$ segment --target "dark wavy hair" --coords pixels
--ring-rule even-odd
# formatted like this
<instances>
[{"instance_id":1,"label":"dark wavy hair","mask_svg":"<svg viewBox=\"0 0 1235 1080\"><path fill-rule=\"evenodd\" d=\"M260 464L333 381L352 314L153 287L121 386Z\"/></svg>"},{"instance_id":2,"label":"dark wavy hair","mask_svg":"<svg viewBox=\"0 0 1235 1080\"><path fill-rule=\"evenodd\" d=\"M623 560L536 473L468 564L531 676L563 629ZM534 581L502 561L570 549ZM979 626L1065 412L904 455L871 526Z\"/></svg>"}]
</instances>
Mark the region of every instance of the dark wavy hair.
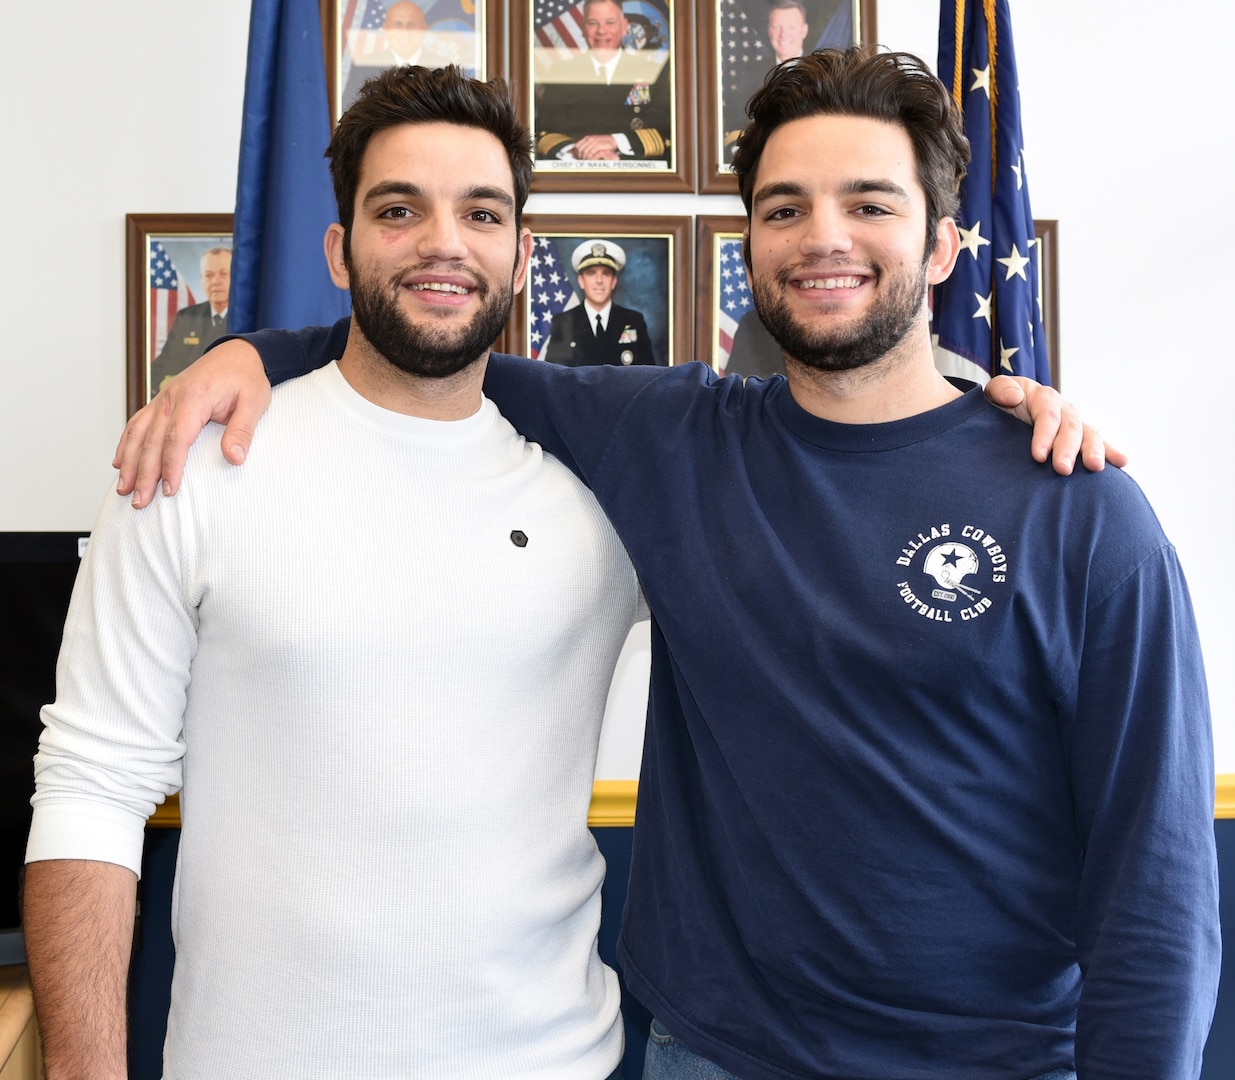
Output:
<instances>
[{"instance_id":1,"label":"dark wavy hair","mask_svg":"<svg viewBox=\"0 0 1235 1080\"><path fill-rule=\"evenodd\" d=\"M914 147L918 179L926 195L927 245L933 245L939 219L957 216L959 188L971 155L961 116L948 90L920 58L908 53L880 51L875 47L855 46L845 50L825 49L783 63L774 68L746 107L750 121L738 141L732 164L749 221L757 169L763 151L772 132L787 121L819 115L841 115L875 119L897 124L907 132Z\"/></svg>"},{"instance_id":2,"label":"dark wavy hair","mask_svg":"<svg viewBox=\"0 0 1235 1080\"><path fill-rule=\"evenodd\" d=\"M341 118L325 154L329 161L339 220L348 236L353 222L356 195L363 157L370 140L380 131L406 123L445 123L478 128L495 136L506 151L513 176L516 228L520 227L532 176L531 136L527 127L518 119L507 83L499 76L485 82L468 77L460 67L452 65L435 70L417 66L388 68L364 84L358 97Z\"/></svg>"}]
</instances>

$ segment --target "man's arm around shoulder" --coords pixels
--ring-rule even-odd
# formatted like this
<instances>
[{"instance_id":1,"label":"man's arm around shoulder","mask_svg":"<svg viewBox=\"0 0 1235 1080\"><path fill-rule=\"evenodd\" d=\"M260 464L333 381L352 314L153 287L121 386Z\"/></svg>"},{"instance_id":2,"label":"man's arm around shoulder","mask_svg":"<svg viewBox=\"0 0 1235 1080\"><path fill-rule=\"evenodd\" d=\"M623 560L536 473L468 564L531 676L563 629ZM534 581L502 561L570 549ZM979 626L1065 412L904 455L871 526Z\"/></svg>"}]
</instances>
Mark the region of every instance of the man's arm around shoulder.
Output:
<instances>
[{"instance_id":1,"label":"man's arm around shoulder","mask_svg":"<svg viewBox=\"0 0 1235 1080\"><path fill-rule=\"evenodd\" d=\"M317 368L342 355L350 320L342 319L330 327L312 327L296 332L267 330L242 338L222 338L207 354L174 379L156 397L129 420L112 461L119 472L117 492L132 496L134 508L149 505L161 477L163 493L170 496L178 490L187 449L210 420L227 425L220 445L228 462L242 465L258 420L270 402L270 379L276 382ZM1032 454L1040 462L1051 456L1057 472L1070 473L1079 450L1086 468L1100 470L1105 459L1122 467L1127 456L1104 444L1095 430L1080 422L1079 414L1051 388L1038 386L1030 380L998 376L987 385L987 398L1033 425ZM486 380L486 393L496 396L490 388L496 380ZM524 433L541 442L533 432L516 424ZM499 397L498 407L508 411Z\"/></svg>"},{"instance_id":2,"label":"man's arm around shoulder","mask_svg":"<svg viewBox=\"0 0 1235 1080\"><path fill-rule=\"evenodd\" d=\"M179 489L186 452L206 423L212 420L228 424L220 446L230 463L242 465L259 419L269 405L271 386L314 370L343 355L351 320L342 318L330 327L307 327L299 331L265 330L241 337L227 335L211 345L206 354L173 380L129 420L114 454L113 467L119 470L117 493L132 496L134 508L148 506L161 477L163 493L170 496Z\"/></svg>"}]
</instances>

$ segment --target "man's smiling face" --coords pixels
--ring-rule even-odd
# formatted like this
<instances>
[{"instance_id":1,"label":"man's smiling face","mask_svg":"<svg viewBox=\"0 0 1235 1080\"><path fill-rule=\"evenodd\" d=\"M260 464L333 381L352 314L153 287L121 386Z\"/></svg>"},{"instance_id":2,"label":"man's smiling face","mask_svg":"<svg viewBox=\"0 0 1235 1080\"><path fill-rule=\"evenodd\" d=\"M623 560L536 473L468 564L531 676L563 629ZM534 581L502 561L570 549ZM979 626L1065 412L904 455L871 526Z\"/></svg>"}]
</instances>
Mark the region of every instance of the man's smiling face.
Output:
<instances>
[{"instance_id":1,"label":"man's smiling face","mask_svg":"<svg viewBox=\"0 0 1235 1080\"><path fill-rule=\"evenodd\" d=\"M499 140L481 129L445 123L402 124L379 132L369 141L363 158L353 221L343 250L331 263L338 283L350 286L356 323L369 342L392 364L411 374L438 378L454 374L483 357L509 318L514 294L522 287L526 271L526 247L515 224L515 197L510 162Z\"/></svg>"},{"instance_id":2,"label":"man's smiling face","mask_svg":"<svg viewBox=\"0 0 1235 1080\"><path fill-rule=\"evenodd\" d=\"M749 258L756 309L775 338L793 359L822 370L847 370L871 364L891 352L926 320L925 289L947 273L933 262L934 250L923 252L926 216L925 196L917 176L913 146L906 131L897 125L868 118L839 115L819 115L786 122L772 133L761 156L755 180L749 239Z\"/></svg>"}]
</instances>

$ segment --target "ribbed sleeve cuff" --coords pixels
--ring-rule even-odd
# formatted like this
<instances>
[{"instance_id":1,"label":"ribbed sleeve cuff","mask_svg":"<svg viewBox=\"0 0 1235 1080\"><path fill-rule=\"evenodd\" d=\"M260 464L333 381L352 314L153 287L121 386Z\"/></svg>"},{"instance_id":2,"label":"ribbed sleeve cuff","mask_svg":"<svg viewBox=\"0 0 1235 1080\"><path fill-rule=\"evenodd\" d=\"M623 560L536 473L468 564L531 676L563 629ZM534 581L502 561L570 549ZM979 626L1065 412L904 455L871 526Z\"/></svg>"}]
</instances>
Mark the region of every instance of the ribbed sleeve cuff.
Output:
<instances>
[{"instance_id":1,"label":"ribbed sleeve cuff","mask_svg":"<svg viewBox=\"0 0 1235 1080\"><path fill-rule=\"evenodd\" d=\"M35 806L26 855L26 862L66 859L107 862L126 867L140 877L145 820L127 809L84 800L58 799L53 801L42 801Z\"/></svg>"}]
</instances>

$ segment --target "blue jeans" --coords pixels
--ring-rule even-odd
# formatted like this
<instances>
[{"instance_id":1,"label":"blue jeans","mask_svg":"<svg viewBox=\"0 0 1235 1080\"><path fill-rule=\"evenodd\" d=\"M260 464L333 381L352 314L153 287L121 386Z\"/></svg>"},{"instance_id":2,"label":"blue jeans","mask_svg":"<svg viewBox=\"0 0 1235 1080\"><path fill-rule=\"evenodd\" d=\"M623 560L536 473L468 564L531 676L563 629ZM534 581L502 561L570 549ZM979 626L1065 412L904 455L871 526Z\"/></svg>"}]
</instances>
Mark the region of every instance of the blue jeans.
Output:
<instances>
[{"instance_id":1,"label":"blue jeans","mask_svg":"<svg viewBox=\"0 0 1235 1080\"><path fill-rule=\"evenodd\" d=\"M643 1080L741 1080L738 1077L691 1051L676 1041L657 1020L653 1018L646 1050ZM1076 1073L1069 1069L1054 1069L1029 1080L1076 1080Z\"/></svg>"},{"instance_id":2,"label":"blue jeans","mask_svg":"<svg viewBox=\"0 0 1235 1080\"><path fill-rule=\"evenodd\" d=\"M652 1019L645 1056L643 1080L740 1080L736 1076L689 1050L668 1033L656 1018Z\"/></svg>"}]
</instances>

